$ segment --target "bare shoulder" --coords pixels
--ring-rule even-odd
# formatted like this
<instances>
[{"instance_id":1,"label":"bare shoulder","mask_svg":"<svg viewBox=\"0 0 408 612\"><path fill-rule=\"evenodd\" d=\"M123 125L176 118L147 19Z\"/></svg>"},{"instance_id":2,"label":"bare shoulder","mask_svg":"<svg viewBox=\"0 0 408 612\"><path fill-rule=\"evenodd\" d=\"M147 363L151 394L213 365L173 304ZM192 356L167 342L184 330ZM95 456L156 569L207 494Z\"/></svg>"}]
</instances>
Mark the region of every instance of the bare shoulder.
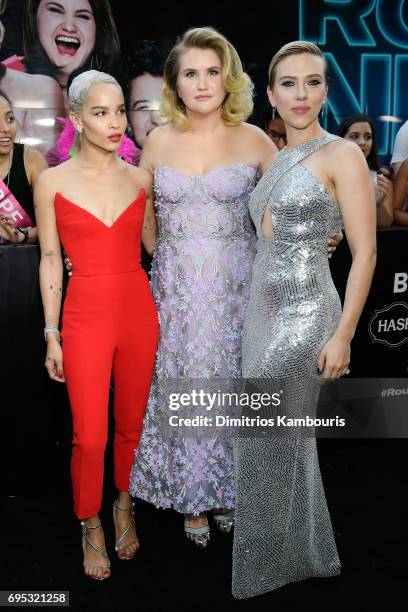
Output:
<instances>
[{"instance_id":1,"label":"bare shoulder","mask_svg":"<svg viewBox=\"0 0 408 612\"><path fill-rule=\"evenodd\" d=\"M329 167L329 172L333 177L350 173L354 174L360 170L368 171L367 163L363 153L357 144L345 139L341 138L328 143L324 148L324 152L323 154L325 162Z\"/></svg>"},{"instance_id":2,"label":"bare shoulder","mask_svg":"<svg viewBox=\"0 0 408 612\"><path fill-rule=\"evenodd\" d=\"M252 151L254 156L254 164L256 164L261 172L263 174L273 161L277 152L277 148L267 134L257 126L247 123L243 123L237 128L240 130L239 135L241 143L243 143L244 147L247 151Z\"/></svg>"},{"instance_id":3,"label":"bare shoulder","mask_svg":"<svg viewBox=\"0 0 408 612\"><path fill-rule=\"evenodd\" d=\"M249 138L262 138L264 137L268 138L264 131L257 126L246 122L242 122L238 127L238 128L242 133L244 135Z\"/></svg>"},{"instance_id":4,"label":"bare shoulder","mask_svg":"<svg viewBox=\"0 0 408 612\"><path fill-rule=\"evenodd\" d=\"M274 156L277 151L276 147L272 141L269 137L263 130L256 126L248 123L243 123L238 127L241 131L240 137L247 143L247 146L253 147L257 150L261 150L264 154Z\"/></svg>"},{"instance_id":5,"label":"bare shoulder","mask_svg":"<svg viewBox=\"0 0 408 612\"><path fill-rule=\"evenodd\" d=\"M326 145L323 156L325 166L327 170L328 178L336 185L347 183L350 184L354 181L366 180L369 181L369 171L367 163L363 153L356 143L343 139L338 139Z\"/></svg>"},{"instance_id":6,"label":"bare shoulder","mask_svg":"<svg viewBox=\"0 0 408 612\"><path fill-rule=\"evenodd\" d=\"M365 161L365 158L359 146L353 142L342 138L334 140L325 147L325 153L332 159L336 162L343 162L350 163L350 161L358 159Z\"/></svg>"},{"instance_id":7,"label":"bare shoulder","mask_svg":"<svg viewBox=\"0 0 408 612\"><path fill-rule=\"evenodd\" d=\"M46 160L44 156L39 150L29 146L25 146L25 153L26 159L29 165L40 165L45 163L47 166L47 164Z\"/></svg>"},{"instance_id":8,"label":"bare shoulder","mask_svg":"<svg viewBox=\"0 0 408 612\"><path fill-rule=\"evenodd\" d=\"M265 146L271 146L271 140L264 131L257 126L248 123L242 122L238 127L239 133L241 138L245 139L249 144L262 144Z\"/></svg>"},{"instance_id":9,"label":"bare shoulder","mask_svg":"<svg viewBox=\"0 0 408 612\"><path fill-rule=\"evenodd\" d=\"M146 145L149 149L152 147L159 146L166 142L172 138L180 132L171 124L166 124L166 125L155 127L149 134L145 142L144 147L145 149Z\"/></svg>"},{"instance_id":10,"label":"bare shoulder","mask_svg":"<svg viewBox=\"0 0 408 612\"><path fill-rule=\"evenodd\" d=\"M152 175L150 171L144 168L129 165L129 171L132 177L132 179L136 181L138 185L146 189L150 190L152 183Z\"/></svg>"},{"instance_id":11,"label":"bare shoulder","mask_svg":"<svg viewBox=\"0 0 408 612\"><path fill-rule=\"evenodd\" d=\"M63 179L66 174L66 169L63 168L64 164L60 164L62 165L51 168L48 168L41 172L38 177L35 184L35 191L37 194L41 194L45 196L54 196L56 192L60 189L63 182Z\"/></svg>"}]
</instances>

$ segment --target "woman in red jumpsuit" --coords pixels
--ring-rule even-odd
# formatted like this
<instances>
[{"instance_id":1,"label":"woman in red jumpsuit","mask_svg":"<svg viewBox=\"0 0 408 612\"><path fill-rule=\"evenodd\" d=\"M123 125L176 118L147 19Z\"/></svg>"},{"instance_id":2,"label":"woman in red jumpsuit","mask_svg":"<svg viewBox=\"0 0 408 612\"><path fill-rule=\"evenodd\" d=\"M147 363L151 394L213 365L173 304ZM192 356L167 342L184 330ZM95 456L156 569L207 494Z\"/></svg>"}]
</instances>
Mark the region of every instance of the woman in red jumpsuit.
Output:
<instances>
[{"instance_id":1,"label":"woman in red jumpsuit","mask_svg":"<svg viewBox=\"0 0 408 612\"><path fill-rule=\"evenodd\" d=\"M128 165L116 155L127 126L123 95L118 83L109 75L95 71L88 71L75 78L69 90L70 117L79 133L81 149L74 158L42 173L36 184L35 201L41 251L40 280L46 325L44 332L47 342L46 369L53 380L66 382L73 416L73 447L71 469L75 513L80 520L83 534L84 570L87 575L100 580L110 576L110 566L98 513L101 507L104 455L108 430L108 405L110 380L113 372L115 391L114 407L115 425L114 447L115 485L119 492L113 511L116 534L116 549L120 559L131 559L139 547L134 522L134 506L128 492L128 481L135 448L138 444L153 371L158 332L157 314L146 275L140 264L141 239L148 253L153 251L156 229L151 193L152 183L150 172ZM61 256L61 243L73 264L74 272L69 282L63 313L60 346L58 326L61 303L63 267Z\"/></svg>"}]
</instances>

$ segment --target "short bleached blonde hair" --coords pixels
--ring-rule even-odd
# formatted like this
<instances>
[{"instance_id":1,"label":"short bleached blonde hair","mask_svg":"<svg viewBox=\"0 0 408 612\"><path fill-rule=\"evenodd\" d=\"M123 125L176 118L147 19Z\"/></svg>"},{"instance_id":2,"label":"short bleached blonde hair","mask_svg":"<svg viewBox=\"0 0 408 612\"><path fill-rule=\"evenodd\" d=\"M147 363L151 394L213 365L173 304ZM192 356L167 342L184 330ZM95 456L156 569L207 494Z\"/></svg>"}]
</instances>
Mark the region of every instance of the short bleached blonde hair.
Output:
<instances>
[{"instance_id":1,"label":"short bleached blonde hair","mask_svg":"<svg viewBox=\"0 0 408 612\"><path fill-rule=\"evenodd\" d=\"M226 94L222 109L222 118L226 126L235 126L246 120L253 112L253 84L249 76L244 72L241 61L237 52L233 46L221 33L210 27L200 27L187 30L170 52L165 64L164 73L164 81L161 105L161 119L163 123L171 122L179 129L184 131L188 130L190 125L188 120L183 102L179 98L177 88L177 82L180 66L180 57L187 50L192 48L207 49L213 49L220 59L222 68L221 73L222 81Z\"/></svg>"},{"instance_id":2,"label":"short bleached blonde hair","mask_svg":"<svg viewBox=\"0 0 408 612\"><path fill-rule=\"evenodd\" d=\"M270 63L268 71L268 82L271 89L273 88L277 67L280 62L288 57L295 55L299 55L304 53L308 53L323 58L325 69L324 75L327 82L328 76L328 63L320 48L312 42L299 40L300 41L293 41L286 44L275 54Z\"/></svg>"},{"instance_id":3,"label":"short bleached blonde hair","mask_svg":"<svg viewBox=\"0 0 408 612\"><path fill-rule=\"evenodd\" d=\"M121 92L123 94L121 86L113 76L104 72L93 70L89 70L80 74L73 79L68 92L69 107L71 111L77 115L79 115L83 105L89 93L90 88L94 85L99 84L111 84L116 86Z\"/></svg>"}]
</instances>

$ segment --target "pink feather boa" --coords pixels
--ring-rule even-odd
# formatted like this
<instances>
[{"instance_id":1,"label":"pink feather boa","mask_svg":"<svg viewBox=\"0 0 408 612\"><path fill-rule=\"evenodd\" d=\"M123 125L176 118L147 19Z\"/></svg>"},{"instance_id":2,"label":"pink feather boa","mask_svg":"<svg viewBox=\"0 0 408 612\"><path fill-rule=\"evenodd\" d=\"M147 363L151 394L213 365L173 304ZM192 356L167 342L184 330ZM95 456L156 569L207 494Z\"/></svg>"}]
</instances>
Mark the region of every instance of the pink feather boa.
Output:
<instances>
[{"instance_id":1,"label":"pink feather boa","mask_svg":"<svg viewBox=\"0 0 408 612\"><path fill-rule=\"evenodd\" d=\"M64 127L54 147L49 150L46 154L47 163L51 166L55 166L69 159L70 159L70 152L74 144L75 136L75 129L70 119L62 117L57 117L58 121ZM137 166L139 163L141 155L141 151L130 138L125 135L122 143L118 151L118 154L122 159L131 164Z\"/></svg>"}]
</instances>

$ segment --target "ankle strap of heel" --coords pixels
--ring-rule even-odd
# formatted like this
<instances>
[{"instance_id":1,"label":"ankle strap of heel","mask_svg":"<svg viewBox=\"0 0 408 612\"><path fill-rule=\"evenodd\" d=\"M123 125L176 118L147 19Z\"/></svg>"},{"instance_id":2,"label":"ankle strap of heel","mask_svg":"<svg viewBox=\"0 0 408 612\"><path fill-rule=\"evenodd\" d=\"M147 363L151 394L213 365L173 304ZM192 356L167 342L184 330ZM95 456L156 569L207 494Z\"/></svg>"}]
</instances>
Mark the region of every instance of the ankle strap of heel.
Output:
<instances>
[{"instance_id":1,"label":"ankle strap of heel","mask_svg":"<svg viewBox=\"0 0 408 612\"><path fill-rule=\"evenodd\" d=\"M132 515L136 514L135 513L135 503L133 502L132 501L130 507L126 508L121 508L116 500L114 503L114 505L117 510L129 512Z\"/></svg>"}]
</instances>

